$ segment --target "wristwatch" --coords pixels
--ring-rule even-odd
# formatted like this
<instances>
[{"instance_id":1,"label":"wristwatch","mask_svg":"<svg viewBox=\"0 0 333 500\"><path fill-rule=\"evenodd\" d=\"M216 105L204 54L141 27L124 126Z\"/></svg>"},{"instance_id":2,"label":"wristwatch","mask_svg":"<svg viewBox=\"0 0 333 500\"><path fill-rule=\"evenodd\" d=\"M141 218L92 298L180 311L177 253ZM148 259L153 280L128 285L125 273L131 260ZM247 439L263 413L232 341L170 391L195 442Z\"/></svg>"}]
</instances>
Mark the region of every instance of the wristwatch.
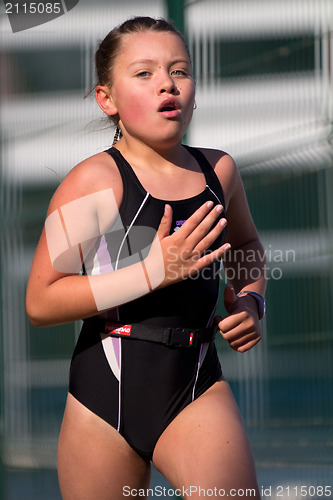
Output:
<instances>
[{"instance_id":1,"label":"wristwatch","mask_svg":"<svg viewBox=\"0 0 333 500\"><path fill-rule=\"evenodd\" d=\"M266 302L263 296L262 296L256 292L247 290L245 290L238 293L237 296L240 297L247 295L250 295L256 300L258 307L259 320L260 320L265 316L266 312Z\"/></svg>"}]
</instances>

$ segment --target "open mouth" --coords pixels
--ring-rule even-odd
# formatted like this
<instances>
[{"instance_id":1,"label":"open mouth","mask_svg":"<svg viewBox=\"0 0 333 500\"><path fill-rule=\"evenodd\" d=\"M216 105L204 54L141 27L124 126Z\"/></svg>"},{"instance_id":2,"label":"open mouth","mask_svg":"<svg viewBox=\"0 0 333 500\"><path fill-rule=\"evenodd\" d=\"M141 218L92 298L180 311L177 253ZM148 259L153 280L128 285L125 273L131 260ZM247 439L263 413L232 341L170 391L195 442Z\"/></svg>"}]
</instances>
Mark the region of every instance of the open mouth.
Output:
<instances>
[{"instance_id":1,"label":"open mouth","mask_svg":"<svg viewBox=\"0 0 333 500\"><path fill-rule=\"evenodd\" d=\"M165 111L172 111L176 109L174 106L170 105L166 105L165 107L164 105L160 111L164 112Z\"/></svg>"},{"instance_id":2,"label":"open mouth","mask_svg":"<svg viewBox=\"0 0 333 500\"><path fill-rule=\"evenodd\" d=\"M169 99L171 98L164 100L161 104L159 108L159 112L166 113L178 112L179 108L179 106L177 102L173 99Z\"/></svg>"}]
</instances>

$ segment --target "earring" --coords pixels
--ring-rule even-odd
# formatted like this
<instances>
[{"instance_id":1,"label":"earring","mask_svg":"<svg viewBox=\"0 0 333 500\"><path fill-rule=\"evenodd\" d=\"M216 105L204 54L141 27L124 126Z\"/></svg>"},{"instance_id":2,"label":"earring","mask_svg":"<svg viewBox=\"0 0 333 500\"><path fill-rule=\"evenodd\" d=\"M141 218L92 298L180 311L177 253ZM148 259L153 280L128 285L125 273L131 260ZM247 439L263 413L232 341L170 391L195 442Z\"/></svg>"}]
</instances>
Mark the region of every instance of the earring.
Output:
<instances>
[{"instance_id":1,"label":"earring","mask_svg":"<svg viewBox=\"0 0 333 500\"><path fill-rule=\"evenodd\" d=\"M195 100L194 103L193 110L196 110L197 109L197 105Z\"/></svg>"}]
</instances>

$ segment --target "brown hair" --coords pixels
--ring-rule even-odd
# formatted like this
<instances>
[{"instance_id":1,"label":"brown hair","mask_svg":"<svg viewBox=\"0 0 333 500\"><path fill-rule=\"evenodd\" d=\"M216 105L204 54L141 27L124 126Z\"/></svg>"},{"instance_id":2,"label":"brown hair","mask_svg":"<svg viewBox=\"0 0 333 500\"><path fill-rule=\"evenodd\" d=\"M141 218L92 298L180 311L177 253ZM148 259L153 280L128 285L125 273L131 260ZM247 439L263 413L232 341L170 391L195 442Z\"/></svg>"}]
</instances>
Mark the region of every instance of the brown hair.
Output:
<instances>
[{"instance_id":1,"label":"brown hair","mask_svg":"<svg viewBox=\"0 0 333 500\"><path fill-rule=\"evenodd\" d=\"M150 17L135 17L128 20L116 27L107 34L103 41L100 42L98 49L95 54L95 63L98 85L111 85L111 78L114 62L120 51L121 42L123 35L147 31L166 32L173 33L180 37L183 42L190 59L189 51L186 42L182 33L175 28L174 25L162 18L154 19Z\"/></svg>"},{"instance_id":2,"label":"brown hair","mask_svg":"<svg viewBox=\"0 0 333 500\"><path fill-rule=\"evenodd\" d=\"M150 17L144 17L138 16L130 19L124 22L110 31L100 43L95 55L95 64L97 80L97 85L105 85L110 87L112 84L112 71L116 57L119 55L121 48L121 42L124 35L137 33L146 31L165 32L173 33L181 38L190 60L191 60L188 47L184 37L181 32L176 29L174 25L162 18L155 19ZM109 116L110 120L117 128L116 134L118 139L122 132L118 129L118 123L117 116Z\"/></svg>"}]
</instances>

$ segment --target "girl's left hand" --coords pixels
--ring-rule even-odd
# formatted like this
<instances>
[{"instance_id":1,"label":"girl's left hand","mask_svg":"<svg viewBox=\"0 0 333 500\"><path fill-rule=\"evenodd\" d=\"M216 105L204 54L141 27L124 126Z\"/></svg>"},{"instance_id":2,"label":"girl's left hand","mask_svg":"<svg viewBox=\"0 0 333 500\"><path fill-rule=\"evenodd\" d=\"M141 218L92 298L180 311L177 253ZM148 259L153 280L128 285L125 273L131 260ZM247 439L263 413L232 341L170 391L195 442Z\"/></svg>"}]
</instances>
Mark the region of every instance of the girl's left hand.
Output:
<instances>
[{"instance_id":1,"label":"girl's left hand","mask_svg":"<svg viewBox=\"0 0 333 500\"><path fill-rule=\"evenodd\" d=\"M254 298L248 295L237 297L232 286L226 285L224 292L224 302L225 308L229 315L225 318L216 315L215 320L218 324L222 337L229 342L230 346L235 350L239 352L246 352L258 343L261 339L261 332L257 305Z\"/></svg>"}]
</instances>

